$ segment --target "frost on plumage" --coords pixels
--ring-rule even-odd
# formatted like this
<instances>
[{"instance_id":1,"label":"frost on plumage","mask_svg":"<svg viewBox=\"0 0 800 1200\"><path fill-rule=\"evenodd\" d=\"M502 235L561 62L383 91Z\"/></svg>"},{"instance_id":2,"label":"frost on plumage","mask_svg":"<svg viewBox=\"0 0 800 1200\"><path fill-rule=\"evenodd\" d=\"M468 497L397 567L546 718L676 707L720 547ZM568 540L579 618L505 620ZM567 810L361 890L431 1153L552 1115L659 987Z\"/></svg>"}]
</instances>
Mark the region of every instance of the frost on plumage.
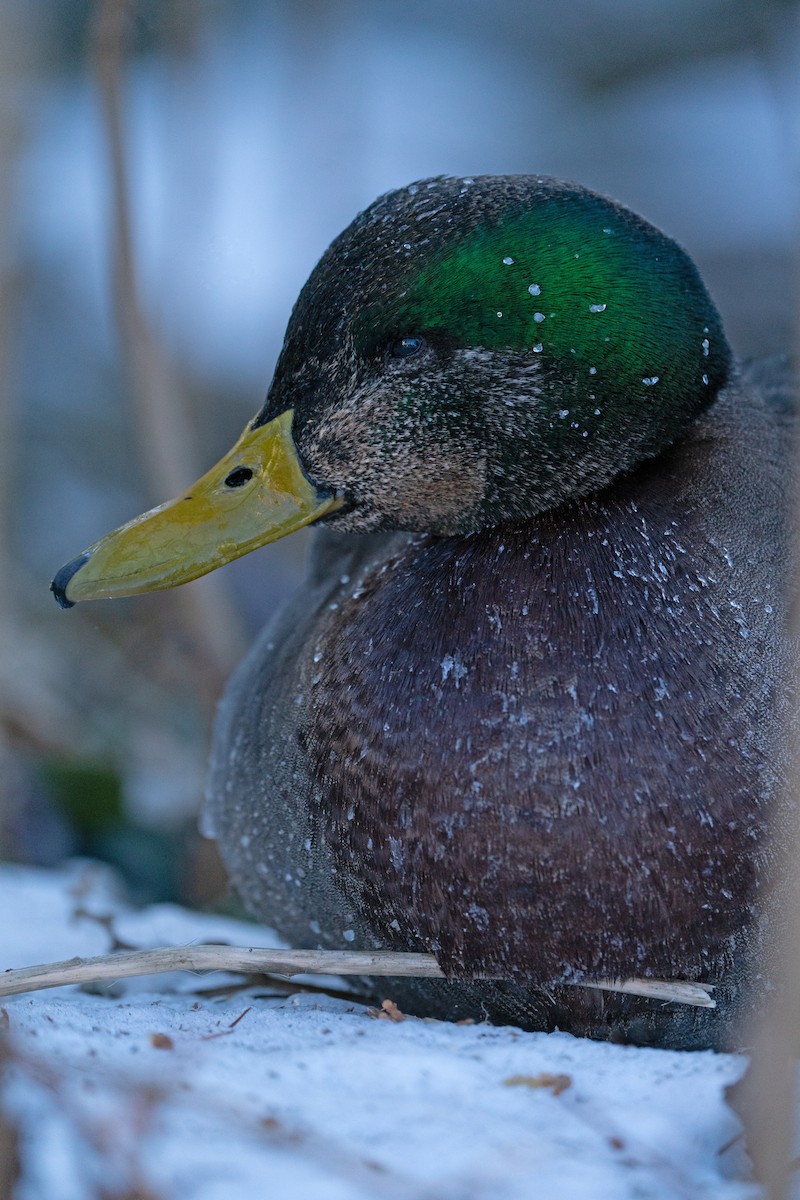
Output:
<instances>
[{"instance_id":1,"label":"frost on plumage","mask_svg":"<svg viewBox=\"0 0 800 1200\"><path fill-rule=\"evenodd\" d=\"M445 655L441 662L442 683L452 676L457 689L459 689L461 681L468 675L468 669L464 663L456 656L452 655Z\"/></svg>"}]
</instances>

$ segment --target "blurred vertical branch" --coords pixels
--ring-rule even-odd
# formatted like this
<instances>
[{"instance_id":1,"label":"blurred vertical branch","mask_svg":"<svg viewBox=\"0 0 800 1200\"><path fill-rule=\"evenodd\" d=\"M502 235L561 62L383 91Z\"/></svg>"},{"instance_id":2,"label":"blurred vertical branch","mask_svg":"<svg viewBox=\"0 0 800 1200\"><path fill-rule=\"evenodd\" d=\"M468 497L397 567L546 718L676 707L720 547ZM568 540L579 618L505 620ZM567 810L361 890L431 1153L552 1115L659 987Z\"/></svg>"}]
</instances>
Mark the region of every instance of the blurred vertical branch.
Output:
<instances>
[{"instance_id":1,"label":"blurred vertical branch","mask_svg":"<svg viewBox=\"0 0 800 1200\"><path fill-rule=\"evenodd\" d=\"M20 1172L19 1140L17 1131L1 1107L0 1110L0 1200L13 1200ZM7 1046L7 1036L4 1026L7 1022L6 1010L0 1010L0 1082L4 1079L9 1057Z\"/></svg>"},{"instance_id":2,"label":"blurred vertical branch","mask_svg":"<svg viewBox=\"0 0 800 1200\"><path fill-rule=\"evenodd\" d=\"M775 883L772 897L768 943L764 955L764 973L776 986L753 1032L751 1066L738 1088L736 1105L744 1120L747 1143L757 1180L764 1186L769 1200L788 1200L794 1193L798 1167L796 1139L800 1040L800 870L797 863L800 850L800 686L796 676L787 681L794 693L786 730L786 758L789 763L788 828L773 831L775 859ZM794 568L790 634L796 647L800 644L800 436L795 432L794 525ZM800 123L790 95L787 103L776 106L784 115L784 144L796 185L795 195L800 195ZM794 270L794 362L800 363L800 207L795 213L796 235ZM800 12L796 7L792 15L794 29L789 31L789 44L800 45ZM777 88L781 79L774 60L766 75ZM791 64L789 88L796 90L796 63Z\"/></svg>"},{"instance_id":3,"label":"blurred vertical branch","mask_svg":"<svg viewBox=\"0 0 800 1200\"><path fill-rule=\"evenodd\" d=\"M0 647L0 818L10 805L9 740L19 735L33 745L63 747L71 721L49 684L46 666L46 651L31 629L26 610L19 602L20 571L11 548L11 510L17 487L18 418L15 409L14 369L16 316L22 281L20 268L15 261L13 220L19 157L27 132L26 90L34 84L39 67L35 37L35 21L28 21L28 12L19 6L0 4Z\"/></svg>"},{"instance_id":4,"label":"blurred vertical branch","mask_svg":"<svg viewBox=\"0 0 800 1200\"><path fill-rule=\"evenodd\" d=\"M12 302L15 288L10 259L11 210L15 178L14 169L19 133L14 114L14 100L19 94L16 87L22 54L17 30L8 6L0 7L0 638L4 648L13 645L11 566L9 549L10 509L10 470L13 459L14 427L12 412L11 355ZM4 1111L0 1093L0 1200L12 1200L19 1173L18 1145L16 1131ZM0 681L0 818L4 813L9 771L6 760L6 718L8 709L12 707L5 680ZM5 1022L7 1018L4 1010L0 1010L0 1088L4 1084L7 1061Z\"/></svg>"},{"instance_id":5,"label":"blurred vertical branch","mask_svg":"<svg viewBox=\"0 0 800 1200\"><path fill-rule=\"evenodd\" d=\"M11 264L11 210L15 181L15 170L19 132L14 110L14 98L18 93L20 52L16 24L8 7L0 10L0 636L4 646L11 646L12 598L12 574L9 544L12 465L14 457L15 433L12 409L11 352L12 299L15 288L15 279ZM9 706L7 683L4 679L0 705L3 718ZM0 725L0 741L3 735L4 720ZM3 748L0 742L0 756Z\"/></svg>"},{"instance_id":6,"label":"blurred vertical branch","mask_svg":"<svg viewBox=\"0 0 800 1200\"><path fill-rule=\"evenodd\" d=\"M765 1187L768 1200L787 1200L792 1193L791 1185L797 1166L795 1159L798 1053L800 1046L800 873L797 868L797 849L800 844L800 807L795 804L789 829L781 830L784 840L777 855L776 886L772 901L771 927L762 970L775 986L753 1032L751 1063L748 1072L736 1089L734 1105L744 1120L747 1145L753 1163L756 1179ZM796 800L799 793L800 762L796 728L792 733L792 785ZM799 633L796 619L794 634Z\"/></svg>"},{"instance_id":7,"label":"blurred vertical branch","mask_svg":"<svg viewBox=\"0 0 800 1200\"><path fill-rule=\"evenodd\" d=\"M177 378L143 310L136 277L123 114L123 86L126 43L135 8L135 0L98 0L91 29L90 53L99 88L109 152L112 211L112 251L114 299L122 349L140 435L143 460L153 500L162 501L189 485L199 473L193 436ZM169 599L176 607L183 626L195 648L196 661L209 698L215 698L224 679L241 652L238 618L219 579L210 579L182 588Z\"/></svg>"}]
</instances>

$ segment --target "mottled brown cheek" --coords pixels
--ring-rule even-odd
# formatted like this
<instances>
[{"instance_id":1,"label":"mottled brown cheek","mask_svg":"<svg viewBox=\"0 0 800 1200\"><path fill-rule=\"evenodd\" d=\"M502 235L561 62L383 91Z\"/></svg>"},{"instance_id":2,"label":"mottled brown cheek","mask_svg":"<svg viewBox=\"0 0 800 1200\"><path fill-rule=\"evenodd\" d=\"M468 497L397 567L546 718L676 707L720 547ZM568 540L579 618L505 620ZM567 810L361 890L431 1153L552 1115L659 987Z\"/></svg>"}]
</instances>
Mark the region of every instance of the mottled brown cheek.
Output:
<instances>
[{"instance_id":1,"label":"mottled brown cheek","mask_svg":"<svg viewBox=\"0 0 800 1200\"><path fill-rule=\"evenodd\" d=\"M398 529L429 532L441 535L461 532L470 527L467 521L483 500L486 483L486 459L470 447L437 441L427 430L416 430L412 424L400 431L396 427L396 399L379 393L355 396L349 404L330 411L300 450L311 477L326 485L344 489L354 496L362 513L367 510L379 524Z\"/></svg>"},{"instance_id":2,"label":"mottled brown cheek","mask_svg":"<svg viewBox=\"0 0 800 1200\"><path fill-rule=\"evenodd\" d=\"M437 454L414 453L405 456L390 480L384 496L375 496L375 503L397 522L399 528L445 535L463 531L470 514L476 511L484 497L486 482L486 459L471 460L448 447Z\"/></svg>"}]
</instances>

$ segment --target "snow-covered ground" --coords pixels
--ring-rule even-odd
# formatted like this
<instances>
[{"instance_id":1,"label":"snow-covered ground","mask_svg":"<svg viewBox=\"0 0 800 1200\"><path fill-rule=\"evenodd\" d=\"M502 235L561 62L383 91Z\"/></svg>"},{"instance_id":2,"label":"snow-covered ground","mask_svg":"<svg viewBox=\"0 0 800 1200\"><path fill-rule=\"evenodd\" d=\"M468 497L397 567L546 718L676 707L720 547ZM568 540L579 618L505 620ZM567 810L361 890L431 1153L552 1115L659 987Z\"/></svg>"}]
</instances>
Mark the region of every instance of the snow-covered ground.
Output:
<instances>
[{"instance_id":1,"label":"snow-covered ground","mask_svg":"<svg viewBox=\"0 0 800 1200\"><path fill-rule=\"evenodd\" d=\"M385 1017L355 1001L315 993L281 994L265 985L237 988L233 977L161 975L91 992L65 988L5 999L9 1049L2 1106L18 1133L22 1173L13 1200L123 1200L245 1200L265 1196L293 1200L753 1200L760 1194L748 1180L739 1124L724 1102L723 1088L741 1076L746 1061L735 1056L628 1048L504 1028ZM0 868L0 969L109 951L112 937L136 946L215 941L242 944L278 944L275 935L247 924L162 906L134 913L119 900L105 870L83 862L58 873L6 866Z\"/></svg>"}]
</instances>

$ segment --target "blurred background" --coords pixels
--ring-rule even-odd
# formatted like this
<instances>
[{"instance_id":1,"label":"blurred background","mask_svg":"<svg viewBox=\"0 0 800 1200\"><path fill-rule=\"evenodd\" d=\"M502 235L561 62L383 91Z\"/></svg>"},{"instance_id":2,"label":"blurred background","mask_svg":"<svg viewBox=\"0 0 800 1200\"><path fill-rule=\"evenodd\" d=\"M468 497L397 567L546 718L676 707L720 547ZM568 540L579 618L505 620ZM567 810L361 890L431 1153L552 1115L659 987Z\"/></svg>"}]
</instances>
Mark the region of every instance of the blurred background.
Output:
<instances>
[{"instance_id":1,"label":"blurred background","mask_svg":"<svg viewBox=\"0 0 800 1200\"><path fill-rule=\"evenodd\" d=\"M0 858L50 865L76 853L102 857L121 868L135 900L175 899L194 904L225 904L225 881L212 849L195 831L214 705L227 675L256 633L301 578L308 538L298 534L175 592L59 611L46 588L56 569L107 530L181 490L225 452L262 402L292 304L308 272L333 236L382 191L428 175L535 172L564 176L613 195L676 237L697 261L741 357L785 350L793 339L800 116L800 22L796 0L415 0L1 0L0 28Z\"/></svg>"}]
</instances>

